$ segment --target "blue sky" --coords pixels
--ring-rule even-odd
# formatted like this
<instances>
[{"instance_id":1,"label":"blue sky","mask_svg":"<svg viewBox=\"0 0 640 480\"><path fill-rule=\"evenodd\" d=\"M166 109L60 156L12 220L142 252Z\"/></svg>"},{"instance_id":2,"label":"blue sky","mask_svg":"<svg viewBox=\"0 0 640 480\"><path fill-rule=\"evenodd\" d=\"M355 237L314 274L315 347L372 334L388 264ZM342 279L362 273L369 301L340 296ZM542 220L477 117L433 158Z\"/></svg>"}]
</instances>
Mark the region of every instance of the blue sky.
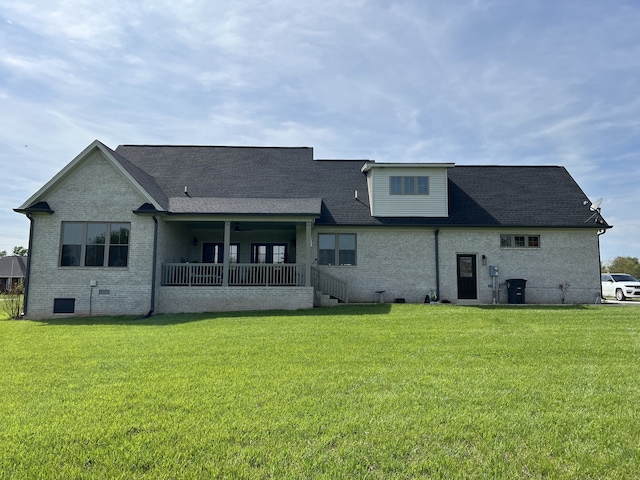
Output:
<instances>
[{"instance_id":1,"label":"blue sky","mask_svg":"<svg viewBox=\"0 0 640 480\"><path fill-rule=\"evenodd\" d=\"M96 138L113 148L120 144L171 144L313 146L316 158L372 159L378 161L453 162L457 164L564 165L593 201L603 196L602 214L615 227L600 238L604 262L619 255L640 257L640 216L637 204L640 163L640 2L612 0L515 1L365 0L258 0L112 1L99 4L85 0L0 0L0 251L28 243L28 219L12 212Z\"/></svg>"}]
</instances>

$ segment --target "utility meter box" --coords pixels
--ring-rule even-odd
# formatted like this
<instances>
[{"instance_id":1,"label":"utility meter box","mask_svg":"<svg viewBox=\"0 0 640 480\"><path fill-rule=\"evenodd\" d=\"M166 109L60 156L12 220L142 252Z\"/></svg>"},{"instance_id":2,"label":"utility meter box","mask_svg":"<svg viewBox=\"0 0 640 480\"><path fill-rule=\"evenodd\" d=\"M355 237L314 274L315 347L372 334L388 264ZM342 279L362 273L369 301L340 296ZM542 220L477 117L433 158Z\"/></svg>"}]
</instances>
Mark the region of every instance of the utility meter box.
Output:
<instances>
[{"instance_id":1,"label":"utility meter box","mask_svg":"<svg viewBox=\"0 0 640 480\"><path fill-rule=\"evenodd\" d=\"M497 277L498 275L498 266L489 266L489 273L491 277Z\"/></svg>"}]
</instances>

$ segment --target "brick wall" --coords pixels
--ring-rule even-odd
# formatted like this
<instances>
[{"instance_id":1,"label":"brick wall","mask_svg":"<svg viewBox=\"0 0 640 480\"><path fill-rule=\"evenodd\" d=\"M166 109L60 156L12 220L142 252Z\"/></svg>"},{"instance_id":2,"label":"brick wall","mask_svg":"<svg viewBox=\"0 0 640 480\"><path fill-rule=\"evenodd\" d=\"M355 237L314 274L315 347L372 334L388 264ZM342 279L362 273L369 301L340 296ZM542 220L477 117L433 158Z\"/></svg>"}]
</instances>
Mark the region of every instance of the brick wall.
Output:
<instances>
[{"instance_id":1,"label":"brick wall","mask_svg":"<svg viewBox=\"0 0 640 480\"><path fill-rule=\"evenodd\" d=\"M151 274L153 243L153 219L131 213L146 201L130 182L105 159L99 151L95 151L82 161L43 198L54 211L53 215L36 215L34 219L33 243L31 251L31 270L27 318L53 317L53 298L75 298L75 312L79 315L100 314L146 314L150 308ZM63 221L131 222L128 268L90 267L60 267L60 255L61 225ZM91 281L96 281L97 287L90 287Z\"/></svg>"},{"instance_id":2,"label":"brick wall","mask_svg":"<svg viewBox=\"0 0 640 480\"><path fill-rule=\"evenodd\" d=\"M457 279L457 254L471 254L476 256L478 300L470 303L492 304L492 281L488 271L491 264L499 267L499 303L507 303L508 299L505 281L511 278L526 278L525 298L527 303L561 304L564 294L564 303L594 303L600 291L598 240L595 230L557 229L509 230L489 229L481 230L441 229L439 234L440 298L455 303L468 303L458 300ZM313 254L317 259L317 233L357 233L357 266L325 266L319 267L349 282L350 302L377 302L376 290L385 290L384 300L391 303L397 298L404 298L407 303L422 303L427 293L436 289L434 228L334 228L324 227L315 229ZM540 235L540 248L500 248L500 233ZM560 289L560 285L569 285L565 292ZM487 258L483 265L482 255Z\"/></svg>"},{"instance_id":3,"label":"brick wall","mask_svg":"<svg viewBox=\"0 0 640 480\"><path fill-rule=\"evenodd\" d=\"M440 246L441 298L457 302L457 282L456 255L460 253L477 254L478 294L480 303L492 303L491 280L488 266L495 265L499 267L500 303L508 303L506 280L513 278L527 280L525 291L526 303L551 304L561 304L563 293L560 287L561 283L569 286L563 296L566 304L581 303L594 303L600 292L600 273L598 244L599 240L595 230L557 229L526 229L462 231L454 229L440 231ZM540 248L500 248L500 233L540 236ZM482 254L487 257L486 265L482 265Z\"/></svg>"},{"instance_id":4,"label":"brick wall","mask_svg":"<svg viewBox=\"0 0 640 480\"><path fill-rule=\"evenodd\" d=\"M173 287L165 286L158 289L156 313L202 312L223 311L271 310L293 310L313 307L313 288L307 287Z\"/></svg>"},{"instance_id":5,"label":"brick wall","mask_svg":"<svg viewBox=\"0 0 640 480\"><path fill-rule=\"evenodd\" d=\"M324 227L315 229L313 253L317 259L317 233L357 233L357 266L320 266L321 269L349 282L349 302L375 302L378 298L376 291L385 289L384 298L387 303L403 297L407 303L422 303L428 293L436 288L434 263L435 255L433 230L422 228L353 228L341 227L335 228Z\"/></svg>"}]
</instances>

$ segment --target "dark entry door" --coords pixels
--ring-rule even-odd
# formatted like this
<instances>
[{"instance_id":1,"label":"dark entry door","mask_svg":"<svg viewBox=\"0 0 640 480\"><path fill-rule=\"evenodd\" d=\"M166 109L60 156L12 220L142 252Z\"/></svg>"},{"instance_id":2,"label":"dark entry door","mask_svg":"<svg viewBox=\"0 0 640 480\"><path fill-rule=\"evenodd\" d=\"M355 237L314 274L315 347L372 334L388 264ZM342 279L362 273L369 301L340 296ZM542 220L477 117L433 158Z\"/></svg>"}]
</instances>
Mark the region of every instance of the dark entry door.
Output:
<instances>
[{"instance_id":1,"label":"dark entry door","mask_svg":"<svg viewBox=\"0 0 640 480\"><path fill-rule=\"evenodd\" d=\"M457 272L458 294L458 299L477 299L477 284L476 261L476 255L457 254Z\"/></svg>"}]
</instances>

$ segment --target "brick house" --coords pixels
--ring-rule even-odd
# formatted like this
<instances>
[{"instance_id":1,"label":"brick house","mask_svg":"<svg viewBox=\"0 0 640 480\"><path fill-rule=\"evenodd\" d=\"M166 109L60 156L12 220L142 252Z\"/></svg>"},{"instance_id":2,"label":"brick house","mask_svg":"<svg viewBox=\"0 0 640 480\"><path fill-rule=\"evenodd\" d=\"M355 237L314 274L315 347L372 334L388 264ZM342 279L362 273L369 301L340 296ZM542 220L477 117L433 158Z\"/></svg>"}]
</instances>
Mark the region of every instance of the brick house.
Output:
<instances>
[{"instance_id":1,"label":"brick house","mask_svg":"<svg viewBox=\"0 0 640 480\"><path fill-rule=\"evenodd\" d=\"M68 315L125 314L304 308L335 302L393 302L421 303L430 298L464 304L507 303L513 291L509 279L526 279L517 301L526 297L526 303L593 303L600 295L599 235L610 228L568 172L559 166L460 166L453 163L380 163L364 160L317 160L311 148L123 145L113 150L96 140L15 211L28 215L31 223L25 314L32 318Z\"/></svg>"}]
</instances>

